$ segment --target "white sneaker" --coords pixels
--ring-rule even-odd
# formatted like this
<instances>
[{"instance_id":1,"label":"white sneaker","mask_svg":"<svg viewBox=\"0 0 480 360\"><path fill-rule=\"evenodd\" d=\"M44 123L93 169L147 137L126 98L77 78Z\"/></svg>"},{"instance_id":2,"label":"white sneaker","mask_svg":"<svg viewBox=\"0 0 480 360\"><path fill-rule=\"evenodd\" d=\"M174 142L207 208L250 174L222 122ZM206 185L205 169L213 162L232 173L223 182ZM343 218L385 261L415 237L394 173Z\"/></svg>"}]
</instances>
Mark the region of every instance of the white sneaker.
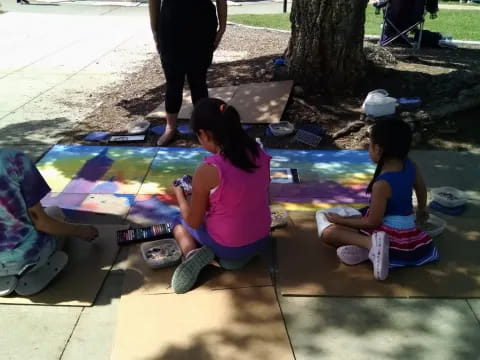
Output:
<instances>
[{"instance_id":1,"label":"white sneaker","mask_svg":"<svg viewBox=\"0 0 480 360\"><path fill-rule=\"evenodd\" d=\"M348 265L356 265L365 261L369 260L369 250L364 248L353 245L342 246L337 248L337 255L342 262Z\"/></svg>"},{"instance_id":2,"label":"white sneaker","mask_svg":"<svg viewBox=\"0 0 480 360\"><path fill-rule=\"evenodd\" d=\"M389 240L385 232L377 232L372 235L371 242L372 240L372 246L369 252L368 256L371 261L373 265L375 279L380 280L384 280L388 277L389 267Z\"/></svg>"}]
</instances>

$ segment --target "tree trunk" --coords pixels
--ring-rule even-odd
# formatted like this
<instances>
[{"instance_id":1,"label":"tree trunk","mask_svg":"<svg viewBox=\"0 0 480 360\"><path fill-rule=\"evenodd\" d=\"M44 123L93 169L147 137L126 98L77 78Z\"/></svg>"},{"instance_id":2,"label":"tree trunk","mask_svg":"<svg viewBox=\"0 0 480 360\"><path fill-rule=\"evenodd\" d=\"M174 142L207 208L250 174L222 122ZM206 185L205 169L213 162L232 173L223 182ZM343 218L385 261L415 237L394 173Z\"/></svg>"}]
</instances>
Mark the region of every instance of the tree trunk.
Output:
<instances>
[{"instance_id":1,"label":"tree trunk","mask_svg":"<svg viewBox=\"0 0 480 360\"><path fill-rule=\"evenodd\" d=\"M292 30L287 56L290 72L296 82L300 84L308 91L325 91L329 93L338 94L352 92L365 74L365 59L363 51L365 12L368 0L293 0L291 16Z\"/></svg>"}]
</instances>

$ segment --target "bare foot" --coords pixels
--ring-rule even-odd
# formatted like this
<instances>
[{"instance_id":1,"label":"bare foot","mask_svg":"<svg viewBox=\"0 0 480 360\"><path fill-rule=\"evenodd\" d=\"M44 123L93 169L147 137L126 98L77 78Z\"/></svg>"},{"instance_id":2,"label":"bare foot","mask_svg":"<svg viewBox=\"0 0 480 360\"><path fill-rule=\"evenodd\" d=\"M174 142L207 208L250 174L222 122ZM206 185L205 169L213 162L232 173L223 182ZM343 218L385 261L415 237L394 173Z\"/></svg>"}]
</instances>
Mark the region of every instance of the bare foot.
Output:
<instances>
[{"instance_id":1,"label":"bare foot","mask_svg":"<svg viewBox=\"0 0 480 360\"><path fill-rule=\"evenodd\" d=\"M175 136L175 132L176 132L175 128L170 128L167 126L163 135L159 138L157 142L157 146L165 146L172 141Z\"/></svg>"}]
</instances>

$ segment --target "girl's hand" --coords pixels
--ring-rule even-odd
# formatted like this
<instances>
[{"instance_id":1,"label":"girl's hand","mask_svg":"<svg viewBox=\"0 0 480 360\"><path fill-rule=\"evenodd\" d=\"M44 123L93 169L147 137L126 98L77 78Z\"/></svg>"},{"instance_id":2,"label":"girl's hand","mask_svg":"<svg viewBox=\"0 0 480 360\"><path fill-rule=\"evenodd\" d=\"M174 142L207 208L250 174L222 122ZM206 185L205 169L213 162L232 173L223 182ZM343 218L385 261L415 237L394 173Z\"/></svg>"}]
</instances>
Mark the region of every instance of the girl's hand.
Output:
<instances>
[{"instance_id":1,"label":"girl's hand","mask_svg":"<svg viewBox=\"0 0 480 360\"><path fill-rule=\"evenodd\" d=\"M337 214L331 213L326 212L325 215L328 221L334 224L339 224L342 222L343 218L343 217Z\"/></svg>"},{"instance_id":2,"label":"girl's hand","mask_svg":"<svg viewBox=\"0 0 480 360\"><path fill-rule=\"evenodd\" d=\"M173 190L174 193L178 200L179 196L185 197L184 192L181 186L172 186Z\"/></svg>"},{"instance_id":3,"label":"girl's hand","mask_svg":"<svg viewBox=\"0 0 480 360\"><path fill-rule=\"evenodd\" d=\"M417 209L416 214L416 224L420 225L420 226L425 224L429 217L428 209L426 208L422 208L424 209Z\"/></svg>"}]
</instances>

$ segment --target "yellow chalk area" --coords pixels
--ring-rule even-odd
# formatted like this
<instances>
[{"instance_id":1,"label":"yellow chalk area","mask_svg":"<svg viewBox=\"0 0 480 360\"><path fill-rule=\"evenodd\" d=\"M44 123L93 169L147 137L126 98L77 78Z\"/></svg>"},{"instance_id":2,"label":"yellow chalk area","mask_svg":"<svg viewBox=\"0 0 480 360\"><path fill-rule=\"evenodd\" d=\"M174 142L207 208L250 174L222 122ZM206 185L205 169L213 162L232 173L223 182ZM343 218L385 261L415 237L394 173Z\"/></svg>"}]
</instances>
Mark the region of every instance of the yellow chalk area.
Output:
<instances>
[{"instance_id":1,"label":"yellow chalk area","mask_svg":"<svg viewBox=\"0 0 480 360\"><path fill-rule=\"evenodd\" d=\"M323 203L319 202L305 203L277 202L273 204L281 205L288 211L314 211L319 210L326 209L339 206L345 206L354 208L359 209L368 205L364 203Z\"/></svg>"}]
</instances>

